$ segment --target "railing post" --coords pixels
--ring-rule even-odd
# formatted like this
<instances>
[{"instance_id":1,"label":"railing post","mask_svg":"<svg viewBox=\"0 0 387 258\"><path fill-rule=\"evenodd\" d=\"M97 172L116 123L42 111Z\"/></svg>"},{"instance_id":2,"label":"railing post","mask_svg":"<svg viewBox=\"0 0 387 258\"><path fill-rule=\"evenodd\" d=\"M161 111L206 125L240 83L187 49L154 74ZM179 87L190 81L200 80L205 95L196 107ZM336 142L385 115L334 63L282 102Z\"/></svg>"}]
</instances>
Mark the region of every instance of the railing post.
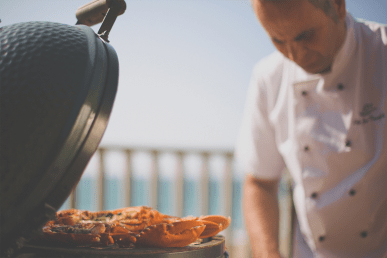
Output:
<instances>
[{"instance_id":1,"label":"railing post","mask_svg":"<svg viewBox=\"0 0 387 258\"><path fill-rule=\"evenodd\" d=\"M224 156L225 156L224 177L223 191L224 203L224 208L225 216L228 217L232 217L233 201L232 196L233 198L233 169L232 171L233 154L231 153L225 153ZM226 244L231 247L232 245L232 224L231 224L228 229L225 230L225 237L229 242ZM233 248L229 248L230 256L233 257Z\"/></svg>"},{"instance_id":2,"label":"railing post","mask_svg":"<svg viewBox=\"0 0 387 258\"><path fill-rule=\"evenodd\" d=\"M183 216L184 206L184 154L181 150L175 153L177 157L176 172L175 192L176 200L176 216L181 217Z\"/></svg>"},{"instance_id":3,"label":"railing post","mask_svg":"<svg viewBox=\"0 0 387 258\"><path fill-rule=\"evenodd\" d=\"M293 255L293 241L294 225L296 217L295 208L293 202L293 183L292 178L287 168L284 174L284 175L284 176L286 188L287 193L286 198L287 205L286 206L285 216L288 218L287 223L287 229L286 242L287 257L291 258Z\"/></svg>"},{"instance_id":4,"label":"railing post","mask_svg":"<svg viewBox=\"0 0 387 258\"><path fill-rule=\"evenodd\" d=\"M74 187L73 191L70 194L68 198L69 198L70 209L74 208L75 210L76 206L76 188L78 187Z\"/></svg>"},{"instance_id":5,"label":"railing post","mask_svg":"<svg viewBox=\"0 0 387 258\"><path fill-rule=\"evenodd\" d=\"M150 190L150 207L155 208L153 209L158 209L158 189L159 177L159 173L158 158L159 152L156 150L152 150L151 153L151 160L152 158L151 165L151 171Z\"/></svg>"},{"instance_id":6,"label":"railing post","mask_svg":"<svg viewBox=\"0 0 387 258\"><path fill-rule=\"evenodd\" d=\"M129 149L125 149L125 157L126 165L124 178L124 182L125 202L125 207L130 207L131 203L131 196L132 176L132 162L131 157L132 151Z\"/></svg>"},{"instance_id":7,"label":"railing post","mask_svg":"<svg viewBox=\"0 0 387 258\"><path fill-rule=\"evenodd\" d=\"M104 159L105 151L107 151L103 148L99 148L97 154L98 152L99 158L99 163L97 179L97 189L98 197L97 210L101 211L104 210L105 186L105 166Z\"/></svg>"},{"instance_id":8,"label":"railing post","mask_svg":"<svg viewBox=\"0 0 387 258\"><path fill-rule=\"evenodd\" d=\"M200 189L201 213L202 215L206 215L209 214L209 175L208 164L209 154L208 152L204 152L201 154L202 158L202 169Z\"/></svg>"}]
</instances>

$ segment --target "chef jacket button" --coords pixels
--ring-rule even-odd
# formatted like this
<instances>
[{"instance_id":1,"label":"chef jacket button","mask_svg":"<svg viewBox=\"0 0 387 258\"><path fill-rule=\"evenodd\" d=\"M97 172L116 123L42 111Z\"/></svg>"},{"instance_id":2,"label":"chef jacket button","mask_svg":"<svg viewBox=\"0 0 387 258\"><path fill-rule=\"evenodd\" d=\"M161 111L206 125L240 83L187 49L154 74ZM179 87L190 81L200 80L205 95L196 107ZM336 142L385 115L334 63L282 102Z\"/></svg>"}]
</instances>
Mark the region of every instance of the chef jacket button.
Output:
<instances>
[{"instance_id":1,"label":"chef jacket button","mask_svg":"<svg viewBox=\"0 0 387 258\"><path fill-rule=\"evenodd\" d=\"M305 146L304 149L304 151L309 151L309 146Z\"/></svg>"},{"instance_id":2,"label":"chef jacket button","mask_svg":"<svg viewBox=\"0 0 387 258\"><path fill-rule=\"evenodd\" d=\"M366 238L368 234L367 231L364 231L360 233L360 235L362 238Z\"/></svg>"},{"instance_id":3,"label":"chef jacket button","mask_svg":"<svg viewBox=\"0 0 387 258\"><path fill-rule=\"evenodd\" d=\"M348 139L345 143L346 148L347 147L350 147L352 144L353 143L349 140Z\"/></svg>"},{"instance_id":4,"label":"chef jacket button","mask_svg":"<svg viewBox=\"0 0 387 258\"><path fill-rule=\"evenodd\" d=\"M320 236L318 240L321 242L323 242L325 240L325 236Z\"/></svg>"},{"instance_id":5,"label":"chef jacket button","mask_svg":"<svg viewBox=\"0 0 387 258\"><path fill-rule=\"evenodd\" d=\"M352 197L353 196L356 194L356 190L352 189L349 191L349 193Z\"/></svg>"},{"instance_id":6,"label":"chef jacket button","mask_svg":"<svg viewBox=\"0 0 387 258\"><path fill-rule=\"evenodd\" d=\"M303 95L301 96L306 96L307 95L307 91L303 90L301 94Z\"/></svg>"},{"instance_id":7,"label":"chef jacket button","mask_svg":"<svg viewBox=\"0 0 387 258\"><path fill-rule=\"evenodd\" d=\"M339 83L337 87L339 91L340 90L343 90L344 88L343 84L341 83Z\"/></svg>"},{"instance_id":8,"label":"chef jacket button","mask_svg":"<svg viewBox=\"0 0 387 258\"><path fill-rule=\"evenodd\" d=\"M318 196L319 195L315 192L314 191L311 195L312 200L313 199L316 199Z\"/></svg>"}]
</instances>

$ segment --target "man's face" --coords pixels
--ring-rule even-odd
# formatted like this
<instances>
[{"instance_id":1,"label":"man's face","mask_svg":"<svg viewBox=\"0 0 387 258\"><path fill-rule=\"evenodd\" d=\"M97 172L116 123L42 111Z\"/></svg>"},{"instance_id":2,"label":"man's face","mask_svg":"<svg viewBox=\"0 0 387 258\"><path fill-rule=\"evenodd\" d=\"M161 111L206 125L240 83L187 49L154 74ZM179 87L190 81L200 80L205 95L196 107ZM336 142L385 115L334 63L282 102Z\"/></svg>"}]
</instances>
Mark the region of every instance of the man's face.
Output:
<instances>
[{"instance_id":1,"label":"man's face","mask_svg":"<svg viewBox=\"0 0 387 258\"><path fill-rule=\"evenodd\" d=\"M307 0L300 0L284 1L276 3L270 2L262 2L259 0L254 0L253 5L256 15L277 49L288 58L295 62L306 71L310 73L321 73L329 71L334 58L344 41L345 37L345 1L336 1L334 5L335 11L338 15L338 22L326 15L322 9L316 7ZM343 6L337 5L336 2L341 2Z\"/></svg>"}]
</instances>

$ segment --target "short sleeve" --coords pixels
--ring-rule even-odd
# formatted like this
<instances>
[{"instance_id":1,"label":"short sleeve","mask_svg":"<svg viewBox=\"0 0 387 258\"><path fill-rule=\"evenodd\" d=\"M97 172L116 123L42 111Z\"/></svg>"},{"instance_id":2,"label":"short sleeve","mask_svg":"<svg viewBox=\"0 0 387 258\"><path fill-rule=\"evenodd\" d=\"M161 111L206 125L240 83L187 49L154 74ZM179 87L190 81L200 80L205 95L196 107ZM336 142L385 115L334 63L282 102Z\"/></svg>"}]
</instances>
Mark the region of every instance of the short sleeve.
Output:
<instances>
[{"instance_id":1,"label":"short sleeve","mask_svg":"<svg viewBox=\"0 0 387 258\"><path fill-rule=\"evenodd\" d=\"M270 96L279 91L267 90L270 87L279 87L279 85L266 85L272 80L265 80L263 76L266 70L262 68L262 61L256 65L253 71L247 95L247 99L245 104L245 108L236 146L235 154L237 162L244 170L244 172L251 174L258 178L267 179L279 179L285 166L284 161L276 146L274 129L269 120L269 114L270 112L268 103L272 103L276 101L276 96Z\"/></svg>"}]
</instances>

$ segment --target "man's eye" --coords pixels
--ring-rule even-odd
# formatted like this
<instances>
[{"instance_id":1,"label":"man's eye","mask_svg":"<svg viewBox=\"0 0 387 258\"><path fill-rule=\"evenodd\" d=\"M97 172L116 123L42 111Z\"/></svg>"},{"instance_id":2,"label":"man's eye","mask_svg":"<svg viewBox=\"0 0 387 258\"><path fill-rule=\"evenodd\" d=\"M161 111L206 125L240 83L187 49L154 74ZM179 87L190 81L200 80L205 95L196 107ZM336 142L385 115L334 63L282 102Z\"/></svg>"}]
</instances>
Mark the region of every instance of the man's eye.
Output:
<instances>
[{"instance_id":1,"label":"man's eye","mask_svg":"<svg viewBox=\"0 0 387 258\"><path fill-rule=\"evenodd\" d=\"M309 32L305 32L300 35L299 36L295 38L295 41L306 41L312 39L314 35L314 31L307 31Z\"/></svg>"},{"instance_id":2,"label":"man's eye","mask_svg":"<svg viewBox=\"0 0 387 258\"><path fill-rule=\"evenodd\" d=\"M311 40L309 39L313 38L314 34L315 33L311 32L306 34L305 35L303 39L306 40Z\"/></svg>"},{"instance_id":3,"label":"man's eye","mask_svg":"<svg viewBox=\"0 0 387 258\"><path fill-rule=\"evenodd\" d=\"M275 38L272 38L272 41L278 44L283 44L284 42Z\"/></svg>"}]
</instances>

